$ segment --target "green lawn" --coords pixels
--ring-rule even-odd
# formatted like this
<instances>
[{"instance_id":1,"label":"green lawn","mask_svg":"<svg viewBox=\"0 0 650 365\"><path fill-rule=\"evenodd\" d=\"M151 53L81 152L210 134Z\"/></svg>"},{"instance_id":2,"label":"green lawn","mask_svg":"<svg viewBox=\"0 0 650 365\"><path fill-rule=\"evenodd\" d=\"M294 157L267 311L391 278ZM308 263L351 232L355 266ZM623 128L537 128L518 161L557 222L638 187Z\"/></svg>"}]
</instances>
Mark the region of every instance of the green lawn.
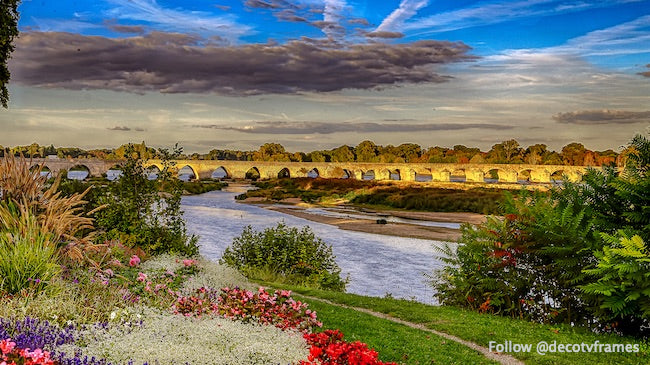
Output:
<instances>
[{"instance_id":1,"label":"green lawn","mask_svg":"<svg viewBox=\"0 0 650 365\"><path fill-rule=\"evenodd\" d=\"M533 351L529 353L512 353L511 355L531 364L650 364L650 346L630 338L606 334L596 334L581 328L560 325L554 326L537 324L525 321L487 314L482 314L453 307L441 306L431 306L411 301L370 297L283 285L278 285L298 293L356 307L365 308L414 323L422 324L433 329L457 336L463 339L488 347L490 341L533 344ZM591 344L597 341L601 343L635 343L640 345L641 353L608 353L600 352L584 353L549 353L542 355L535 353L535 346L539 341L554 342L565 344ZM378 324L386 320L375 318L368 324L372 327L367 330L379 339L392 336L381 327L372 329L376 320ZM444 349L449 346L449 340L444 346L426 347L425 351L432 353L445 353ZM339 317L327 311L318 315L329 326L330 316ZM346 318L344 314L339 325L345 333ZM384 342L378 342L377 348L381 355L384 350ZM308 301L316 310L322 302ZM350 314L350 309L339 308L340 312ZM413 348L424 347L424 342L416 343ZM396 353L388 347L386 351L390 353ZM358 338L369 343L368 338ZM419 355L423 352L415 350ZM333 313L338 310L332 308ZM276 285L265 283L270 286Z\"/></svg>"},{"instance_id":2,"label":"green lawn","mask_svg":"<svg viewBox=\"0 0 650 365\"><path fill-rule=\"evenodd\" d=\"M311 309L316 310L319 318L323 323L323 329L340 329L344 334L344 339L349 342L358 341L367 343L369 347L377 350L382 361L390 361L407 364L495 364L481 354L465 346L428 332L408 327L404 325L350 309L343 308L329 304L296 296L299 299L309 303Z\"/></svg>"}]
</instances>

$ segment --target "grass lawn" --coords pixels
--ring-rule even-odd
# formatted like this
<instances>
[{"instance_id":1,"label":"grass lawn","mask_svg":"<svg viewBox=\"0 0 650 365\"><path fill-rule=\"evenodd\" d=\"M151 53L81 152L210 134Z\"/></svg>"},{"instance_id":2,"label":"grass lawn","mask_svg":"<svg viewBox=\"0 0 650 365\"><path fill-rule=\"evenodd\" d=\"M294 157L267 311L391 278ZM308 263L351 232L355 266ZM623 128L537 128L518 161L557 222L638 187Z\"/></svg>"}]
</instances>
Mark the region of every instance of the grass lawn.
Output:
<instances>
[{"instance_id":1,"label":"grass lawn","mask_svg":"<svg viewBox=\"0 0 650 365\"><path fill-rule=\"evenodd\" d=\"M455 342L447 340L434 334L413 328L351 309L343 308L318 301L302 298L296 295L299 299L309 303L310 309L316 310L320 321L324 321L322 330L331 329L340 329L344 334L344 339L349 342L358 341L367 343L369 347L378 350L381 361L390 361L408 364L496 364L476 351Z\"/></svg>"},{"instance_id":2,"label":"grass lawn","mask_svg":"<svg viewBox=\"0 0 650 365\"><path fill-rule=\"evenodd\" d=\"M533 350L529 353L515 353L509 354L531 364L650 364L650 346L630 338L607 334L596 334L584 329L561 325L552 326L533 323L526 321L487 314L482 314L453 307L443 306L431 306L411 301L385 298L379 298L282 285L277 285L301 294L324 299L341 304L368 309L447 333L478 344L488 348L490 340L499 343L509 342L524 344L533 344ZM539 341L554 342L565 344L592 344L596 341L612 344L623 343L640 344L641 353L607 353L603 352L557 353L537 354L534 348ZM382 329L367 328L367 332L376 333L375 337L381 338L388 337L385 341L390 341L390 334ZM449 340L445 345L426 348L422 351L433 353L444 353L449 346ZM329 317L337 317L325 311L318 316L328 325ZM381 354L390 352L381 341L377 343L383 346L374 345ZM374 317L369 325L374 326L373 322L381 323L386 320ZM342 315L342 323L335 324L344 329L346 315ZM415 342L414 348L424 347L423 342ZM308 300L317 310L319 304ZM372 339L364 337L365 341L370 344ZM351 309L337 308L343 312ZM270 283L264 283L270 286L277 286Z\"/></svg>"}]
</instances>

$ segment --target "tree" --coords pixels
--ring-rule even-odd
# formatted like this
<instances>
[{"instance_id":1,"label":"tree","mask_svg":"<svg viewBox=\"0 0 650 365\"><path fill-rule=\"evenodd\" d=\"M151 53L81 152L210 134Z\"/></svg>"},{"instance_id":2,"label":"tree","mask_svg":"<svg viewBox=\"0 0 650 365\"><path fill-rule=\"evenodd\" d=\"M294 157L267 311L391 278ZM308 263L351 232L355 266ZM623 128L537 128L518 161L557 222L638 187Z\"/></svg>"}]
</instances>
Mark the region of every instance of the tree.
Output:
<instances>
[{"instance_id":1,"label":"tree","mask_svg":"<svg viewBox=\"0 0 650 365\"><path fill-rule=\"evenodd\" d=\"M541 164L544 158L544 156L548 154L547 146L544 144L537 144L530 146L526 149L525 154L525 162L534 165Z\"/></svg>"},{"instance_id":2,"label":"tree","mask_svg":"<svg viewBox=\"0 0 650 365\"><path fill-rule=\"evenodd\" d=\"M376 160L378 149L375 143L367 140L362 142L357 146L355 150L356 156L356 162L373 162Z\"/></svg>"},{"instance_id":3,"label":"tree","mask_svg":"<svg viewBox=\"0 0 650 365\"><path fill-rule=\"evenodd\" d=\"M17 26L19 16L17 8L20 0L3 0L0 4L0 102L4 108L8 108L9 95L7 85L10 78L10 74L7 63L12 51L14 50L13 41L19 34Z\"/></svg>"},{"instance_id":4,"label":"tree","mask_svg":"<svg viewBox=\"0 0 650 365\"><path fill-rule=\"evenodd\" d=\"M587 150L583 144L574 142L567 145L562 148L561 156L565 164L575 166L580 166L584 164L584 160L585 154Z\"/></svg>"},{"instance_id":5,"label":"tree","mask_svg":"<svg viewBox=\"0 0 650 365\"><path fill-rule=\"evenodd\" d=\"M331 154L332 162L353 162L354 160L354 153L352 148L346 145L344 145L334 149L333 149Z\"/></svg>"}]
</instances>

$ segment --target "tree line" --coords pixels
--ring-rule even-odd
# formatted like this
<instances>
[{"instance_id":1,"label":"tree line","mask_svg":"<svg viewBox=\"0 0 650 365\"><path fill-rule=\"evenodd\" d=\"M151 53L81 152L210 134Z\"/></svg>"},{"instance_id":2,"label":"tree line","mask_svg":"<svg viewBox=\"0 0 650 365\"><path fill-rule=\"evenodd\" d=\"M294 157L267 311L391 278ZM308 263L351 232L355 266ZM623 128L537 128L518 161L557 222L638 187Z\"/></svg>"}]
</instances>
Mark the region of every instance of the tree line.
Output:
<instances>
[{"instance_id":1,"label":"tree line","mask_svg":"<svg viewBox=\"0 0 650 365\"><path fill-rule=\"evenodd\" d=\"M603 151L594 151L586 148L583 144L575 142L565 145L559 152L551 150L544 144L536 144L526 147L521 146L514 138L494 145L487 151L482 151L478 148L456 145L451 148L437 146L425 148L413 143L405 143L397 146L389 145L383 146L367 140L354 147L345 145L328 150L319 150L308 152L289 152L279 143L265 143L255 151L247 151L224 149L213 149L205 154L196 153L180 155L181 159L212 160L268 161L301 162L362 162L385 163L477 163L551 165L595 166L612 165L623 166L626 157L630 152L628 146L618 153L611 149ZM6 147L0 146L0 157L5 154L22 155L27 157L40 158L54 155L60 158L93 158L109 160L125 159L127 148L127 144L114 149L97 149L85 150L74 147L41 146L36 143L24 146ZM133 145L133 152L141 158L158 158L156 150L142 143Z\"/></svg>"}]
</instances>

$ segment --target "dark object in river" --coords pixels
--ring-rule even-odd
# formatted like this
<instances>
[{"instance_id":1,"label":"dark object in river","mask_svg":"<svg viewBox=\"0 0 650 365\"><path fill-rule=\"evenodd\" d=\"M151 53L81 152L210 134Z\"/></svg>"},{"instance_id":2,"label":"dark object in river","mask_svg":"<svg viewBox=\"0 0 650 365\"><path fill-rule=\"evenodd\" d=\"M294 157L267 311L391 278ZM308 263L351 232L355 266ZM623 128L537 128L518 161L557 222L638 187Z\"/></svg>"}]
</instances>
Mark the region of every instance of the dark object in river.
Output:
<instances>
[{"instance_id":1,"label":"dark object in river","mask_svg":"<svg viewBox=\"0 0 650 365\"><path fill-rule=\"evenodd\" d=\"M387 224L387 220L382 218L383 219L377 219L376 222L378 224Z\"/></svg>"}]
</instances>

